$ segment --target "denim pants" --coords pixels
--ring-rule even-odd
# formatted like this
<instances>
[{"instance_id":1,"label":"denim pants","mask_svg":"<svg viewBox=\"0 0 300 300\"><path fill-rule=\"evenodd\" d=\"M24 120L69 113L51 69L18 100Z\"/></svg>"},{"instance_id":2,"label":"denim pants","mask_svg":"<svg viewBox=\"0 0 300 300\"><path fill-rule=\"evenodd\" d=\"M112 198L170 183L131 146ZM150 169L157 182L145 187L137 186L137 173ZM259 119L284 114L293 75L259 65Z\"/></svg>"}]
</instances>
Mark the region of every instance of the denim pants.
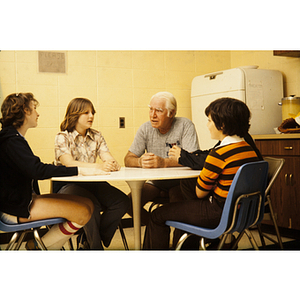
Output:
<instances>
[{"instance_id":1,"label":"denim pants","mask_svg":"<svg viewBox=\"0 0 300 300\"><path fill-rule=\"evenodd\" d=\"M102 242L105 247L109 246L117 228L122 218L127 211L129 206L129 198L123 192L106 182L96 182L94 183L68 183L60 189L58 193L67 194L71 194L89 198L94 203L94 211L92 216L88 223L83 228L87 238L91 250L103 249Z\"/></svg>"}]
</instances>

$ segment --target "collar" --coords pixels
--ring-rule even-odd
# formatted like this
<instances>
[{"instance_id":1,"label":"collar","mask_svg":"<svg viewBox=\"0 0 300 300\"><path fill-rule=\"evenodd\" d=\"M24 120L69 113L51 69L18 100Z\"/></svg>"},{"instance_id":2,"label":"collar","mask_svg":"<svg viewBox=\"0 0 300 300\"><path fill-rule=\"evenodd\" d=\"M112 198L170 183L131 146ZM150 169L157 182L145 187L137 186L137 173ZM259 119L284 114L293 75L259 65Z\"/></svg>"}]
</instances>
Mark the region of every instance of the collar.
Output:
<instances>
[{"instance_id":1,"label":"collar","mask_svg":"<svg viewBox=\"0 0 300 300\"><path fill-rule=\"evenodd\" d=\"M159 129L157 127L157 131L162 135L165 136L169 134L173 129L175 125L174 125L176 121L176 117L173 117L173 119L171 125L169 129L166 133L161 133ZM150 123L151 125L151 120Z\"/></svg>"},{"instance_id":2,"label":"collar","mask_svg":"<svg viewBox=\"0 0 300 300\"><path fill-rule=\"evenodd\" d=\"M24 136L17 130L19 135L25 140L26 140Z\"/></svg>"},{"instance_id":3,"label":"collar","mask_svg":"<svg viewBox=\"0 0 300 300\"><path fill-rule=\"evenodd\" d=\"M90 129L88 129L86 134L85 138L88 137L93 140L94 140L94 134L92 130ZM74 140L79 136L83 136L75 129L74 130L71 134L73 136Z\"/></svg>"},{"instance_id":4,"label":"collar","mask_svg":"<svg viewBox=\"0 0 300 300\"><path fill-rule=\"evenodd\" d=\"M216 147L219 147L224 146L229 144L236 143L244 141L244 139L236 135L232 136L226 136L222 141L219 146Z\"/></svg>"}]
</instances>

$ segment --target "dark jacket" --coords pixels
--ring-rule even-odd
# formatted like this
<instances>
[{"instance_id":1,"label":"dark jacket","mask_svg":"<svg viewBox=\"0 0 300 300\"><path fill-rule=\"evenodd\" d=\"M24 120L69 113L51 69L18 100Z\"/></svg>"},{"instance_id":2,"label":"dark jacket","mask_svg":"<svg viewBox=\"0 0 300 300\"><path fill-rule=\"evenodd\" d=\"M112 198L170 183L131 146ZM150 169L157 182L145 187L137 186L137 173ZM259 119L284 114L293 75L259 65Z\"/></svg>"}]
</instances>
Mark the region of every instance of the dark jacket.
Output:
<instances>
[{"instance_id":1,"label":"dark jacket","mask_svg":"<svg viewBox=\"0 0 300 300\"><path fill-rule=\"evenodd\" d=\"M198 170L202 170L205 161L208 154L209 154L210 150L206 150L202 151L203 150L198 150L192 153L190 153L182 149L181 151L181 155L178 162L183 166L187 166L193 169ZM244 138L244 139L252 148L256 153L259 159L259 160L263 160L263 158L260 152L256 146L250 134L247 134ZM219 141L214 147L218 146L220 143Z\"/></svg>"},{"instance_id":2,"label":"dark jacket","mask_svg":"<svg viewBox=\"0 0 300 300\"><path fill-rule=\"evenodd\" d=\"M29 214L28 207L32 198L32 191L39 195L37 180L43 180L58 176L70 176L77 175L78 171L77 167L54 166L54 165L42 163L38 157L34 155L26 140L23 138L13 126L8 126L0 131L0 211L20 217L28 218Z\"/></svg>"}]
</instances>

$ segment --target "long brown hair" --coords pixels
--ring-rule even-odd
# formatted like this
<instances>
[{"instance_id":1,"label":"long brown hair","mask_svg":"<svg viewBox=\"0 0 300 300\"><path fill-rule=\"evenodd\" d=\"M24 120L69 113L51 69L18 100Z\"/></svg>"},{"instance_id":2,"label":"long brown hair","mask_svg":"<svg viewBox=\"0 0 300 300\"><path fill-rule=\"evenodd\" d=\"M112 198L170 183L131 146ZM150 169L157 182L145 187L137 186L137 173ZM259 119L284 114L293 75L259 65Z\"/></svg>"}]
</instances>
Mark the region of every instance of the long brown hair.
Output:
<instances>
[{"instance_id":1,"label":"long brown hair","mask_svg":"<svg viewBox=\"0 0 300 300\"><path fill-rule=\"evenodd\" d=\"M34 105L38 105L38 101L34 97L32 93L15 93L7 96L3 102L1 109L2 117L0 120L1 125L2 123L2 128L9 126L13 126L17 129L23 125L25 118L25 110L27 109L32 112L30 105L33 100Z\"/></svg>"},{"instance_id":2,"label":"long brown hair","mask_svg":"<svg viewBox=\"0 0 300 300\"><path fill-rule=\"evenodd\" d=\"M61 124L60 127L61 131L63 131L67 130L68 132L72 132L75 128L77 122L80 115L85 113L90 109L91 109L93 114L97 113L96 112L92 103L89 99L83 98L73 98L68 105L64 119Z\"/></svg>"}]
</instances>

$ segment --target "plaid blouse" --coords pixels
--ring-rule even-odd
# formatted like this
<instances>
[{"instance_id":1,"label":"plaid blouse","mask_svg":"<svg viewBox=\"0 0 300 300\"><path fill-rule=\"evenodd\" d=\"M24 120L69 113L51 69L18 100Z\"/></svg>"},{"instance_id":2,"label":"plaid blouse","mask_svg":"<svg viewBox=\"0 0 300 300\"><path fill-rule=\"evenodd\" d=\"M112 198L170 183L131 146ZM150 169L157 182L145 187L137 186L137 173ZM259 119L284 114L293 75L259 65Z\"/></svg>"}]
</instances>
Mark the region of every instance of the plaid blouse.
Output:
<instances>
[{"instance_id":1,"label":"plaid blouse","mask_svg":"<svg viewBox=\"0 0 300 300\"><path fill-rule=\"evenodd\" d=\"M97 155L103 160L102 154L109 151L106 142L104 138L100 132L93 129L89 129L85 137L81 135L75 130L72 132L64 131L57 134L55 138L55 165L61 165L61 164L58 158L64 154L70 154L74 160L79 161L90 163L96 163Z\"/></svg>"}]
</instances>

